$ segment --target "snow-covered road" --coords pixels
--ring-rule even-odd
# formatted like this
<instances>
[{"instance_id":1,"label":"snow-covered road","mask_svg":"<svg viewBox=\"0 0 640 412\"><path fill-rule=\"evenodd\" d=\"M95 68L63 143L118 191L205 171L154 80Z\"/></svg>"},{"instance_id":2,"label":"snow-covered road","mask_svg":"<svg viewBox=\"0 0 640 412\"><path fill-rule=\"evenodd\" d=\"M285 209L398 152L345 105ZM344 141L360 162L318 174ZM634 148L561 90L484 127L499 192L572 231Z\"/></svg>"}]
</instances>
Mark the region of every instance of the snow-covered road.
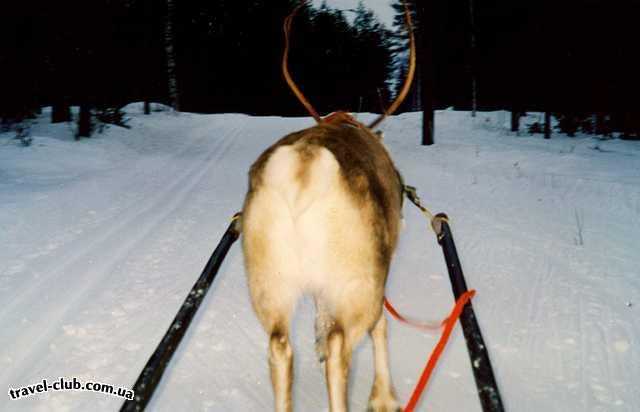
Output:
<instances>
[{"instance_id":1,"label":"snow-covered road","mask_svg":"<svg viewBox=\"0 0 640 412\"><path fill-rule=\"evenodd\" d=\"M10 389L67 376L131 387L245 196L247 169L260 152L282 135L311 125L310 119L256 118L238 114L208 115L157 113L147 117L139 114L139 105L130 105L131 129L111 128L93 138L73 143L69 126L47 124L46 115L33 126L34 145L22 148L0 133L0 388ZM448 212L469 286L478 290L474 304L508 411L640 411L640 252L640 144L631 142L555 136L548 142L537 136L510 136L505 130L506 115L497 111L471 120L465 112L439 111L435 147L419 147L419 114L406 114L389 119L383 126L390 151L408 183L417 186L422 199L435 211ZM267 340L249 305L240 250L237 246L231 250L148 409L164 411L258 411L271 409L272 397L266 360ZM405 207L406 224L386 292L400 310L420 318L438 320L450 310L453 301L441 252L420 213L409 206ZM425 393L421 411L480 411L462 333L457 328ZM297 410L327 410L323 373L313 350L313 304L303 300L294 321L295 376L294 401ZM391 322L390 339L392 374L400 399L406 401L437 338ZM123 400L97 392L48 392L18 400L2 397L0 410L115 411ZM364 410L373 378L371 344L365 340L354 355L350 392L352 410Z\"/></svg>"}]
</instances>

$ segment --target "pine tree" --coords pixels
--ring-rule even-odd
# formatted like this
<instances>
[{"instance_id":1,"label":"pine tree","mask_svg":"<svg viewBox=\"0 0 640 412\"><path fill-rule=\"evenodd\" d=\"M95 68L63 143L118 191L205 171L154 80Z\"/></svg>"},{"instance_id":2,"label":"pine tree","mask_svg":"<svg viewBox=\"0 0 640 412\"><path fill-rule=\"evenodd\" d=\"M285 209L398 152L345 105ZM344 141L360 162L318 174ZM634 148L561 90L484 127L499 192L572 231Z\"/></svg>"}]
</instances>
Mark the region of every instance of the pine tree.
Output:
<instances>
[{"instance_id":1,"label":"pine tree","mask_svg":"<svg viewBox=\"0 0 640 412\"><path fill-rule=\"evenodd\" d=\"M175 10L175 5L174 0L166 0L167 11L164 38L165 44L166 60L168 87L168 92L171 105L176 112L180 110L176 65L175 48L174 28Z\"/></svg>"},{"instance_id":2,"label":"pine tree","mask_svg":"<svg viewBox=\"0 0 640 412\"><path fill-rule=\"evenodd\" d=\"M391 49L395 56L394 68L396 73L395 76L395 82L394 95L398 94L402 86L407 73L409 50L408 52L409 42L408 33L406 24L404 4L402 0L395 0L391 5L395 12L392 25L393 29L392 35L390 41L391 45ZM413 111L417 111L422 109L420 86L421 82L421 72L417 70L410 90L402 105L401 105L398 112ZM414 26L414 33L417 33L419 25L413 1L407 0Z\"/></svg>"},{"instance_id":3,"label":"pine tree","mask_svg":"<svg viewBox=\"0 0 640 412\"><path fill-rule=\"evenodd\" d=\"M392 45L392 34L377 19L372 11L365 8L361 0L356 10L356 16L353 23L356 39L356 54L352 60L356 70L360 75L361 80L358 85L359 95L364 101L363 108L369 111L383 111L389 98L389 92L390 82L393 65L391 49Z\"/></svg>"},{"instance_id":4,"label":"pine tree","mask_svg":"<svg viewBox=\"0 0 640 412\"><path fill-rule=\"evenodd\" d=\"M82 103L80 106L80 110L78 120L78 128L76 138L77 141L81 137L90 137L93 130L93 126L91 109L91 105L88 103Z\"/></svg>"},{"instance_id":5,"label":"pine tree","mask_svg":"<svg viewBox=\"0 0 640 412\"><path fill-rule=\"evenodd\" d=\"M434 8L430 2L414 0L416 9L416 46L418 71L420 71L420 90L423 116L422 123L422 145L432 145L434 142L434 108L435 110L434 72L435 60L434 62L433 30L427 31L427 27L433 27L434 17Z\"/></svg>"},{"instance_id":6,"label":"pine tree","mask_svg":"<svg viewBox=\"0 0 640 412\"><path fill-rule=\"evenodd\" d=\"M434 80L435 70L433 39L435 31L434 27L435 17L434 19L435 8L431 1L406 0L407 6L412 17L414 34L416 42L416 58L417 62L416 75L409 94L402 109L411 110L418 108L409 106L412 103L420 102L420 108L423 112L422 139L422 145L433 145L435 96ZM408 58L408 31L406 27L404 1L397 0L391 5L397 13L394 17L395 36L395 50L402 57L399 61L406 66ZM398 79L397 88L401 87L404 77Z\"/></svg>"},{"instance_id":7,"label":"pine tree","mask_svg":"<svg viewBox=\"0 0 640 412\"><path fill-rule=\"evenodd\" d=\"M51 123L67 122L71 121L71 115L70 108L68 102L64 97L65 96L61 96L52 104L51 119Z\"/></svg>"},{"instance_id":8,"label":"pine tree","mask_svg":"<svg viewBox=\"0 0 640 412\"><path fill-rule=\"evenodd\" d=\"M468 0L469 4L470 42L470 51L469 68L471 79L472 111L472 117L476 117L477 105L477 60L475 19L474 2L476 0Z\"/></svg>"}]
</instances>

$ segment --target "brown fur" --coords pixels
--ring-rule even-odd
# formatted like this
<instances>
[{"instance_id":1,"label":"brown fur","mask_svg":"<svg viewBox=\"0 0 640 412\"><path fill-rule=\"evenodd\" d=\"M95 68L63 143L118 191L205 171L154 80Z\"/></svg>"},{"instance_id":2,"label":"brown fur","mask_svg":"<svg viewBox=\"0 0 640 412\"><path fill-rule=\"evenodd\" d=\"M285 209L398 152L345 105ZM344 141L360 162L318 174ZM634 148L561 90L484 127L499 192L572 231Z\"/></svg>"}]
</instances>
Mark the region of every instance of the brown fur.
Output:
<instances>
[{"instance_id":1,"label":"brown fur","mask_svg":"<svg viewBox=\"0 0 640 412\"><path fill-rule=\"evenodd\" d=\"M315 147L325 147L336 157L347 184L350 188L354 197L360 202L373 201L380 218L375 224L382 226L375 231L380 237L380 256L383 262L389 259L397 241L398 227L392 216L399 214L402 206L402 180L386 150L379 141L379 137L362 126L354 127L351 122L347 123L341 120L338 124L324 123L317 126L287 135L263 152L250 169L248 201L253 190L261 185L262 177L262 170L273 152L281 146L304 143L296 148L304 163L312 160ZM305 184L306 169L302 168L297 172L301 183Z\"/></svg>"},{"instance_id":2,"label":"brown fur","mask_svg":"<svg viewBox=\"0 0 640 412\"><path fill-rule=\"evenodd\" d=\"M402 180L378 136L346 114L337 114L319 125L285 136L265 151L250 168L249 189L245 200L243 222L243 248L253 306L270 338L270 365L277 410L291 411L292 352L288 338L289 322L295 301L301 292L313 292L317 310L316 327L318 351L321 359L325 359L331 411L346 411L346 392L352 348L368 330L374 340L376 375L369 406L376 411L396 410L397 406L388 374L386 339L386 322L382 316L382 301L391 258L397 243L402 203ZM318 267L327 269L327 273L317 273ZM336 181L330 173L336 169ZM305 241L314 248L305 247Z\"/></svg>"}]
</instances>

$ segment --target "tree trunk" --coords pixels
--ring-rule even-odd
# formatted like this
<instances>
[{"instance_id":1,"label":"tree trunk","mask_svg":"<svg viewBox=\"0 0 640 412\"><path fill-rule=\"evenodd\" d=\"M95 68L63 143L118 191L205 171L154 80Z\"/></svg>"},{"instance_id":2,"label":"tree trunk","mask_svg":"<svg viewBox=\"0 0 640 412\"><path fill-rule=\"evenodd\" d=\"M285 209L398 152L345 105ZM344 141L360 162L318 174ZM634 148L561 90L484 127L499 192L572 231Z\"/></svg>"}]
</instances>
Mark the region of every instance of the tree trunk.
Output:
<instances>
[{"instance_id":1,"label":"tree trunk","mask_svg":"<svg viewBox=\"0 0 640 412\"><path fill-rule=\"evenodd\" d=\"M435 33L433 24L436 20L433 16L434 8L431 1L421 1L415 0L414 5L416 9L417 24L418 28L417 33L417 68L420 72L420 99L423 113L422 126L422 145L432 145L434 142L434 72L433 33Z\"/></svg>"},{"instance_id":2,"label":"tree trunk","mask_svg":"<svg viewBox=\"0 0 640 412\"><path fill-rule=\"evenodd\" d=\"M550 139L551 137L551 114L549 111L545 111L545 115L544 132L544 138L546 139Z\"/></svg>"},{"instance_id":3,"label":"tree trunk","mask_svg":"<svg viewBox=\"0 0 640 412\"><path fill-rule=\"evenodd\" d=\"M92 132L91 111L91 106L85 102L80 105L80 110L78 124L77 140L81 137L90 137Z\"/></svg>"},{"instance_id":4,"label":"tree trunk","mask_svg":"<svg viewBox=\"0 0 640 412\"><path fill-rule=\"evenodd\" d=\"M180 109L177 76L176 68L174 31L173 24L175 13L175 5L174 0L167 0L167 12L164 37L165 43L165 50L167 62L168 88L168 92L171 106L177 111Z\"/></svg>"},{"instance_id":5,"label":"tree trunk","mask_svg":"<svg viewBox=\"0 0 640 412\"><path fill-rule=\"evenodd\" d=\"M575 137L575 135L577 131L577 124L575 115L572 113L570 113L567 118L567 135L570 137Z\"/></svg>"},{"instance_id":6,"label":"tree trunk","mask_svg":"<svg viewBox=\"0 0 640 412\"><path fill-rule=\"evenodd\" d=\"M412 103L412 111L421 111L423 106L422 105L422 98L421 100L422 92L422 82L421 77L422 77L419 67L415 74L414 78L415 86L413 94Z\"/></svg>"},{"instance_id":7,"label":"tree trunk","mask_svg":"<svg viewBox=\"0 0 640 412\"><path fill-rule=\"evenodd\" d=\"M470 67L472 99L472 117L476 117L477 107L477 90L476 67L476 50L475 27L474 4L474 0L469 0L470 26L470 45L471 49L470 56Z\"/></svg>"},{"instance_id":8,"label":"tree trunk","mask_svg":"<svg viewBox=\"0 0 640 412\"><path fill-rule=\"evenodd\" d=\"M511 112L511 131L514 132L518 133L519 131L520 116L521 114L517 109L513 108Z\"/></svg>"},{"instance_id":9,"label":"tree trunk","mask_svg":"<svg viewBox=\"0 0 640 412\"><path fill-rule=\"evenodd\" d=\"M57 101L52 105L51 118L51 123L55 123L66 122L71 121L71 117L70 108L66 100L65 99L61 99Z\"/></svg>"},{"instance_id":10,"label":"tree trunk","mask_svg":"<svg viewBox=\"0 0 640 412\"><path fill-rule=\"evenodd\" d=\"M598 135L604 136L608 136L606 125L605 117L604 113L600 112L596 113L596 118L595 133Z\"/></svg>"}]
</instances>

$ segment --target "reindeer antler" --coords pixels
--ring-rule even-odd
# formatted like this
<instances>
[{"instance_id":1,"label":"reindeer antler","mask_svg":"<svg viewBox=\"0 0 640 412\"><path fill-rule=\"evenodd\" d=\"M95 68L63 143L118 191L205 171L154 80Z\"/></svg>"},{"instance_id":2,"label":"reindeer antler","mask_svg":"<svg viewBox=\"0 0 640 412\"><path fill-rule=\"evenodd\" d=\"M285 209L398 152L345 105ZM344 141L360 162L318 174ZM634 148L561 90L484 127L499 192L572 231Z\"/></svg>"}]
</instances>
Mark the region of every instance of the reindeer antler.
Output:
<instances>
[{"instance_id":1,"label":"reindeer antler","mask_svg":"<svg viewBox=\"0 0 640 412\"><path fill-rule=\"evenodd\" d=\"M322 119L314 108L294 82L289 72L288 67L289 40L293 18L300 8L306 5L306 0L300 3L286 18L284 23L285 47L282 62L282 70L286 81L289 86L298 99L316 121L317 123L321 123Z\"/></svg>"},{"instance_id":2,"label":"reindeer antler","mask_svg":"<svg viewBox=\"0 0 640 412\"><path fill-rule=\"evenodd\" d=\"M406 0L403 1L406 22L409 35L410 49L409 64L409 68L406 79L400 92L389 108L368 126L371 129L375 128L388 116L395 112L407 95L411 86L414 76L416 64L415 41L411 16ZM311 115L317 122L322 124L323 120L295 83L290 74L288 67L288 59L292 21L298 10L307 4L307 0L303 0L286 18L284 23L285 45L282 62L282 70L287 83L295 95Z\"/></svg>"},{"instance_id":3,"label":"reindeer antler","mask_svg":"<svg viewBox=\"0 0 640 412\"><path fill-rule=\"evenodd\" d=\"M406 23L409 34L410 51L409 62L409 69L405 81L401 90L396 98L386 111L382 114L368 126L371 130L377 126L388 116L395 112L407 95L410 89L414 76L416 64L415 41L411 16L406 0L402 1L404 6Z\"/></svg>"}]
</instances>

